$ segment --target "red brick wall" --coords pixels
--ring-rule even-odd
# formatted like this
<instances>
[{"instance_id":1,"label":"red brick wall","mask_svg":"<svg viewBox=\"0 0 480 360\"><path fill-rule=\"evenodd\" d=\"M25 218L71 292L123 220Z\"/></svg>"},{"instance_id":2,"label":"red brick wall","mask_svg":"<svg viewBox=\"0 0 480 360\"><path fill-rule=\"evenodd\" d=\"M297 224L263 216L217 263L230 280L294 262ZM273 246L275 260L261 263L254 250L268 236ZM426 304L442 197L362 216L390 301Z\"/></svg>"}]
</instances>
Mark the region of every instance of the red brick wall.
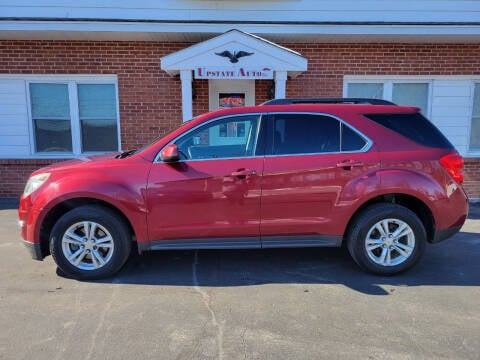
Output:
<instances>
[{"instance_id":1,"label":"red brick wall","mask_svg":"<svg viewBox=\"0 0 480 360\"><path fill-rule=\"evenodd\" d=\"M463 186L468 195L472 198L480 198L480 159L470 158L465 159L464 174L465 173Z\"/></svg>"},{"instance_id":2,"label":"red brick wall","mask_svg":"<svg viewBox=\"0 0 480 360\"><path fill-rule=\"evenodd\" d=\"M181 84L178 77L171 77L160 69L160 57L192 45L186 43L130 42L59 41L0 41L0 73L23 74L114 74L118 76L120 116L121 120L122 149L136 148L177 126L181 123ZM480 74L480 44L282 44L299 52L308 59L308 71L300 76L287 82L287 97L342 96L343 75L465 75ZM17 196L22 190L27 174L33 169L44 165L46 161L0 160L0 196ZM480 198L480 185L479 160L466 160L466 187L471 197ZM208 80L194 80L195 98L193 102L194 115L208 111ZM268 93L273 84L271 80L256 81L256 104L268 100Z\"/></svg>"},{"instance_id":3,"label":"red brick wall","mask_svg":"<svg viewBox=\"0 0 480 360\"><path fill-rule=\"evenodd\" d=\"M0 159L0 197L18 197L23 191L24 186L31 172L44 166L45 166L61 160L10 160Z\"/></svg>"}]
</instances>

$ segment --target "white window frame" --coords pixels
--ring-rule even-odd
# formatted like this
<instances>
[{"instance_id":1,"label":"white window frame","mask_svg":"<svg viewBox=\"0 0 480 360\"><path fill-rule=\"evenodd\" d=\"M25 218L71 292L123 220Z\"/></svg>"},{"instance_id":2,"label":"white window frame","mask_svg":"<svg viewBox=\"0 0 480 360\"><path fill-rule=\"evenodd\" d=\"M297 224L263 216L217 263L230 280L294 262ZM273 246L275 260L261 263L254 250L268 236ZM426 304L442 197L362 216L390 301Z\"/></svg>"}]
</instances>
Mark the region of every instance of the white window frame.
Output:
<instances>
[{"instance_id":1,"label":"white window frame","mask_svg":"<svg viewBox=\"0 0 480 360\"><path fill-rule=\"evenodd\" d=\"M118 81L116 76L108 75L50 75L41 76L37 75L33 77L25 77L27 108L29 124L30 153L36 158L72 158L107 153L106 151L82 152L81 129L78 99L78 90L77 85L82 84L89 84L93 85L102 84L109 84L114 85L116 101L117 140L118 148L110 152L121 151L121 140L120 117L119 106ZM68 89L72 142L72 152L37 152L35 148L35 134L34 130L31 106L30 84L45 84L43 83L58 84L66 84Z\"/></svg>"},{"instance_id":2,"label":"white window frame","mask_svg":"<svg viewBox=\"0 0 480 360\"><path fill-rule=\"evenodd\" d=\"M433 88L432 84L434 79L411 76L345 76L343 83L343 96L348 97L348 84L353 83L370 83L383 84L383 94L382 99L389 101L393 101L393 84L397 83L404 84L408 83L415 84L428 84L428 94L426 114L424 114L428 119L431 115Z\"/></svg>"}]
</instances>

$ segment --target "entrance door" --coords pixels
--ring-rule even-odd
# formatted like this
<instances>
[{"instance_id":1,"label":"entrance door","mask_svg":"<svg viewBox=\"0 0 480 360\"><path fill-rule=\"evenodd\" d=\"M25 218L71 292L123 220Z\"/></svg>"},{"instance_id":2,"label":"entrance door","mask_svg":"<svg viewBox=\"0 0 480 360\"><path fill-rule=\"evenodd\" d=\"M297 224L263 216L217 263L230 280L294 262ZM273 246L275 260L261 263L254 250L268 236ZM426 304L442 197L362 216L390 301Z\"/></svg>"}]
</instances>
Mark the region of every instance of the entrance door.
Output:
<instances>
[{"instance_id":1,"label":"entrance door","mask_svg":"<svg viewBox=\"0 0 480 360\"><path fill-rule=\"evenodd\" d=\"M220 108L242 106L255 106L255 80L209 80L209 110L212 111Z\"/></svg>"}]
</instances>

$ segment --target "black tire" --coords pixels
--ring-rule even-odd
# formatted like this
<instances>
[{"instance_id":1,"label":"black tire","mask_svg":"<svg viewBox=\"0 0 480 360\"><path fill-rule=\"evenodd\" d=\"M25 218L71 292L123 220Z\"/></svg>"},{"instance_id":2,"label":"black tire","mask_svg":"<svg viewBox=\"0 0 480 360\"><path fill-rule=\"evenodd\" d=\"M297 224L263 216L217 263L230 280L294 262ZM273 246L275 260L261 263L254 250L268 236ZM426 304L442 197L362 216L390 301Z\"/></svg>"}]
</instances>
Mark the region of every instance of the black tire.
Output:
<instances>
[{"instance_id":1,"label":"black tire","mask_svg":"<svg viewBox=\"0 0 480 360\"><path fill-rule=\"evenodd\" d=\"M50 236L50 251L53 258L60 270L75 279L99 279L111 276L119 271L128 258L131 248L131 238L129 228L118 214L105 207L90 205L86 205L74 209L66 213L55 223ZM71 244L63 240L68 230L71 235L73 228L76 238L83 238L85 245ZM88 239L85 233L89 227L78 225L83 222L88 222L95 233L103 237L97 239L96 235L92 237L98 241L98 245ZM82 258L78 266L76 266L68 260L66 253L80 251L80 255L75 258L75 260ZM108 243L101 240L109 238ZM100 264L103 259L104 264Z\"/></svg>"},{"instance_id":2,"label":"black tire","mask_svg":"<svg viewBox=\"0 0 480 360\"><path fill-rule=\"evenodd\" d=\"M355 216L347 233L347 247L354 261L363 269L379 275L394 275L410 269L419 261L424 252L426 244L426 233L424 225L415 213L405 207L395 204L384 203L373 205L363 210ZM403 228L408 235L395 238L395 230ZM380 229L384 230L387 226L389 235L385 236L386 232L381 233ZM370 250L367 250L367 235L369 238ZM404 228L405 224L409 226Z\"/></svg>"}]
</instances>

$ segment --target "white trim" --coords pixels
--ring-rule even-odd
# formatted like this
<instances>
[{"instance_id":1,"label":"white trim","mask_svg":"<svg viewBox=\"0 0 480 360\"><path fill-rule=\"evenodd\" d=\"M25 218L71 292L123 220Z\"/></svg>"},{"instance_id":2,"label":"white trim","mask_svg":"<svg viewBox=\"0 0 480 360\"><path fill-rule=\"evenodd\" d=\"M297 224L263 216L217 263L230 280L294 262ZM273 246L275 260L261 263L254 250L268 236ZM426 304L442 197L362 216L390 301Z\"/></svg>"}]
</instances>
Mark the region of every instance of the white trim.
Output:
<instances>
[{"instance_id":1,"label":"white trim","mask_svg":"<svg viewBox=\"0 0 480 360\"><path fill-rule=\"evenodd\" d=\"M116 105L117 125L117 135L118 147L119 151L123 151L121 137L121 131L120 112L120 108L119 104L120 100L119 95L118 81L116 77L115 78L115 82L114 80L115 88Z\"/></svg>"},{"instance_id":2,"label":"white trim","mask_svg":"<svg viewBox=\"0 0 480 360\"><path fill-rule=\"evenodd\" d=\"M282 98L286 98L286 90L287 72L285 71L275 71L275 80L274 78L275 84L275 99Z\"/></svg>"},{"instance_id":3,"label":"white trim","mask_svg":"<svg viewBox=\"0 0 480 360\"><path fill-rule=\"evenodd\" d=\"M235 28L245 32L259 34L277 42L327 42L331 43L386 42L419 43L475 43L479 41L480 33L480 26L475 24L457 25L403 25L393 24L389 25L321 24L299 24L281 24L259 23L254 24L230 23L226 24L218 23L177 23L173 20L169 23L122 22L74 21L13 21L0 21L0 39L21 39L40 40L44 39L63 40L86 40L165 41L181 42L186 41L201 41Z\"/></svg>"},{"instance_id":4,"label":"white trim","mask_svg":"<svg viewBox=\"0 0 480 360\"><path fill-rule=\"evenodd\" d=\"M78 74L36 74L0 74L0 80L7 79L12 79L29 81L36 82L63 82L65 83L69 81L82 82L88 83L89 81L93 81L100 84L104 83L108 83L117 82L117 75L91 74L86 75Z\"/></svg>"},{"instance_id":5,"label":"white trim","mask_svg":"<svg viewBox=\"0 0 480 360\"><path fill-rule=\"evenodd\" d=\"M183 122L190 120L193 116L192 92L192 70L182 70L180 73L181 84L182 104L182 118Z\"/></svg>"},{"instance_id":6,"label":"white trim","mask_svg":"<svg viewBox=\"0 0 480 360\"><path fill-rule=\"evenodd\" d=\"M31 104L30 88L29 83L28 81L24 81L27 110L28 122L29 147L29 154L35 154L35 133L32 119ZM0 77L1 80L3 78L1 77Z\"/></svg>"},{"instance_id":7,"label":"white trim","mask_svg":"<svg viewBox=\"0 0 480 360\"><path fill-rule=\"evenodd\" d=\"M78 99L78 88L76 82L68 82L69 101L70 113L71 134L72 138L72 150L75 156L81 155L82 143L81 128L79 112Z\"/></svg>"},{"instance_id":8,"label":"white trim","mask_svg":"<svg viewBox=\"0 0 480 360\"><path fill-rule=\"evenodd\" d=\"M413 82L441 80L449 81L462 80L470 80L474 81L476 80L480 81L480 75L350 75L346 74L348 75L344 75L344 81L353 82L365 82L368 80L373 80L371 82L382 82L388 80L396 82L400 81L409 82Z\"/></svg>"}]
</instances>

